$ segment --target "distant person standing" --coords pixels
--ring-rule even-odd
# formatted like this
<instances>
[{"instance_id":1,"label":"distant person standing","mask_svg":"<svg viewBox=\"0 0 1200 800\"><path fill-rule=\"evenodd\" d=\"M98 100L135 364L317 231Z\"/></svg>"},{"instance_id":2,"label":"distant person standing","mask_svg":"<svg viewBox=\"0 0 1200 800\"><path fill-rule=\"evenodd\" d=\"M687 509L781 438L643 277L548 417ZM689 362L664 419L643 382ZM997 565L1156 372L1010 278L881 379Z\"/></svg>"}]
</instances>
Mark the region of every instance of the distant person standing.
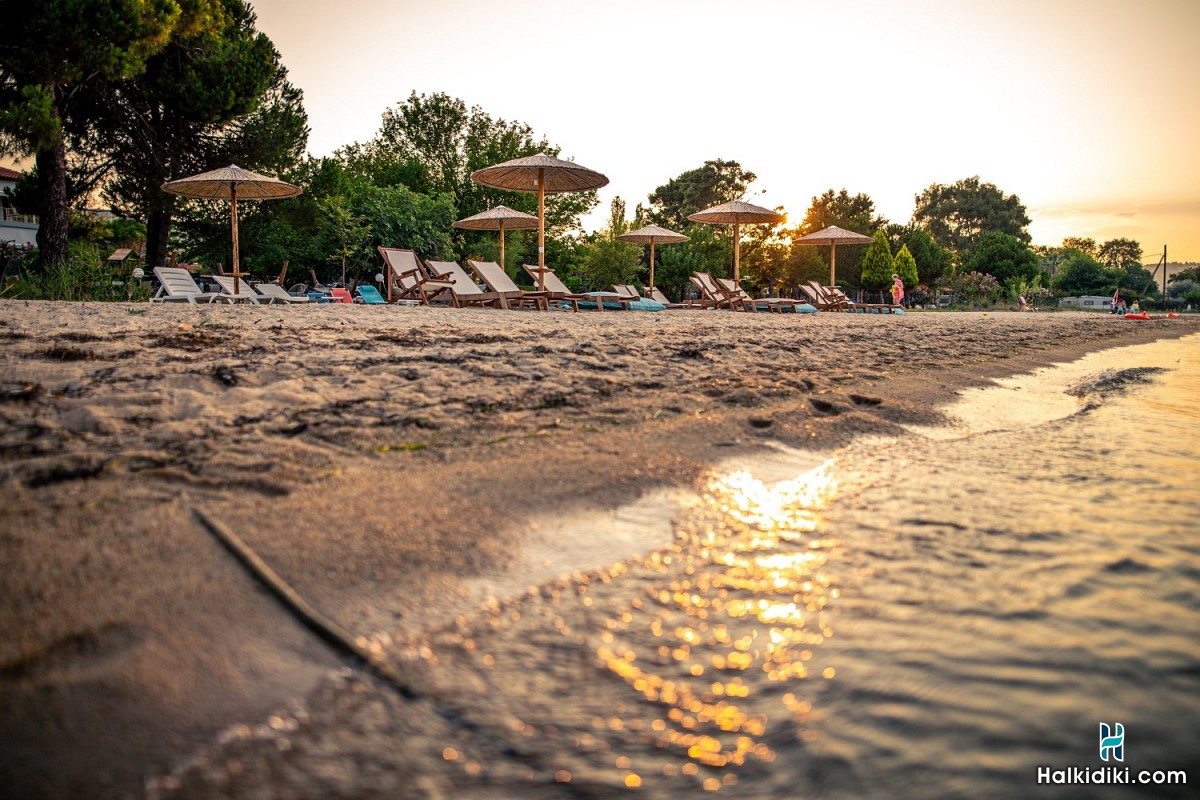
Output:
<instances>
[{"instance_id":1,"label":"distant person standing","mask_svg":"<svg viewBox=\"0 0 1200 800\"><path fill-rule=\"evenodd\" d=\"M891 290L893 305L901 305L904 295L904 285L902 279L896 274L892 275L893 284Z\"/></svg>"}]
</instances>

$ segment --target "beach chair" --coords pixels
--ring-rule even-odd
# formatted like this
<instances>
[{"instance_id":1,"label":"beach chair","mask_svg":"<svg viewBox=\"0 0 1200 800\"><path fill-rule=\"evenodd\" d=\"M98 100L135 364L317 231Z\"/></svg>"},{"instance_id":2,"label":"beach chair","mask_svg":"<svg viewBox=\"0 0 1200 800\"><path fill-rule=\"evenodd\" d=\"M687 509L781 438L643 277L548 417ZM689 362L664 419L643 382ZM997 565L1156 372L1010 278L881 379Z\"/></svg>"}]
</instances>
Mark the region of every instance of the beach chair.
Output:
<instances>
[{"instance_id":1,"label":"beach chair","mask_svg":"<svg viewBox=\"0 0 1200 800\"><path fill-rule=\"evenodd\" d=\"M541 291L522 291L498 263L491 261L477 261L468 259L467 263L485 284L490 291L504 295L510 307L530 307L549 311L549 292Z\"/></svg>"},{"instance_id":2,"label":"beach chair","mask_svg":"<svg viewBox=\"0 0 1200 800\"><path fill-rule=\"evenodd\" d=\"M483 290L457 262L447 261L426 260L426 267L435 280L443 281L449 283L455 305L459 307L471 305L509 309L508 300L503 293Z\"/></svg>"},{"instance_id":3,"label":"beach chair","mask_svg":"<svg viewBox=\"0 0 1200 800\"><path fill-rule=\"evenodd\" d=\"M356 287L358 298L362 303L369 304L387 304L386 300L374 286L369 284L361 284Z\"/></svg>"},{"instance_id":4,"label":"beach chair","mask_svg":"<svg viewBox=\"0 0 1200 800\"><path fill-rule=\"evenodd\" d=\"M299 295L292 295L280 285L273 283L262 283L253 288L258 292L260 301L270 304L310 303L310 299L307 294Z\"/></svg>"},{"instance_id":5,"label":"beach chair","mask_svg":"<svg viewBox=\"0 0 1200 800\"><path fill-rule=\"evenodd\" d=\"M414 251L410 249L380 247L376 248L385 262L385 281L387 302L414 301L424 305L439 301L458 306L453 293L453 283L431 279L420 263Z\"/></svg>"},{"instance_id":6,"label":"beach chair","mask_svg":"<svg viewBox=\"0 0 1200 800\"><path fill-rule=\"evenodd\" d=\"M838 304L842 310L858 313L894 313L898 310L902 312L902 307L890 304L859 303L849 298L839 287L826 287L812 280L809 285L822 294L831 302Z\"/></svg>"},{"instance_id":7,"label":"beach chair","mask_svg":"<svg viewBox=\"0 0 1200 800\"><path fill-rule=\"evenodd\" d=\"M661 304L666 309L681 309L702 308L701 304L686 303L677 303L671 302L656 286L650 289L650 298Z\"/></svg>"},{"instance_id":8,"label":"beach chair","mask_svg":"<svg viewBox=\"0 0 1200 800\"><path fill-rule=\"evenodd\" d=\"M844 311L849 310L844 303L837 299L829 297L826 293L813 285L805 284L800 284L799 288L810 300L813 306L820 311Z\"/></svg>"},{"instance_id":9,"label":"beach chair","mask_svg":"<svg viewBox=\"0 0 1200 800\"><path fill-rule=\"evenodd\" d=\"M350 304L354 303L353 297L347 289L340 287L330 288L330 295L335 303Z\"/></svg>"},{"instance_id":10,"label":"beach chair","mask_svg":"<svg viewBox=\"0 0 1200 800\"><path fill-rule=\"evenodd\" d=\"M580 311L578 302L595 302L595 297L585 294L572 292L550 268L540 268L536 265L522 264L523 268L533 280L535 285L543 285L550 301L567 305L575 311ZM602 304L598 306L599 310L603 310ZM539 284L539 275L543 277Z\"/></svg>"},{"instance_id":11,"label":"beach chair","mask_svg":"<svg viewBox=\"0 0 1200 800\"><path fill-rule=\"evenodd\" d=\"M783 298L752 298L745 290L738 286L730 279L716 279L720 286L737 295L742 301L744 305L749 305L756 310L762 310L779 313L787 311L798 312L799 308L803 304L799 301Z\"/></svg>"},{"instance_id":12,"label":"beach chair","mask_svg":"<svg viewBox=\"0 0 1200 800\"><path fill-rule=\"evenodd\" d=\"M220 292L205 292L196 283L193 277L185 268L155 267L153 271L159 283L159 289L149 302L186 302L194 304L198 301L209 303L216 301L226 302Z\"/></svg>"},{"instance_id":13,"label":"beach chair","mask_svg":"<svg viewBox=\"0 0 1200 800\"><path fill-rule=\"evenodd\" d=\"M739 293L730 290L719 285L709 273L693 272L689 279L693 285L699 289L702 297L715 308L722 309L750 311L756 311L755 307L744 302Z\"/></svg>"},{"instance_id":14,"label":"beach chair","mask_svg":"<svg viewBox=\"0 0 1200 800\"><path fill-rule=\"evenodd\" d=\"M216 283L220 290L221 299L231 303L246 302L256 305L260 304L259 295L251 285L244 280L238 280L235 285L234 277L227 275L215 275L210 278Z\"/></svg>"}]
</instances>

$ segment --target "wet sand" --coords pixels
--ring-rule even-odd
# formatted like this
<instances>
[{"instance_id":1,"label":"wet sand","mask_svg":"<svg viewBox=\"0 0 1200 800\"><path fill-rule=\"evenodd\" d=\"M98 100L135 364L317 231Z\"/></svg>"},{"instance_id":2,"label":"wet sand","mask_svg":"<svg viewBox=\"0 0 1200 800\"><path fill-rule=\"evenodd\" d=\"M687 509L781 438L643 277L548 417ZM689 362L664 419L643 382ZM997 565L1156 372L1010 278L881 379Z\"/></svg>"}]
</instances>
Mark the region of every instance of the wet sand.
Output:
<instances>
[{"instance_id":1,"label":"wet sand","mask_svg":"<svg viewBox=\"0 0 1200 800\"><path fill-rule=\"evenodd\" d=\"M257 724L287 699L306 695L323 675L350 662L304 629L197 523L191 509L201 509L233 530L312 604L355 634L410 635L475 608L490 588L499 593L540 578L529 554L557 554L544 569L586 568L626 557L637 543L587 535L588 523L660 488L688 488L715 462L771 441L821 451L868 433L902 433L901 424L937 423L936 407L960 388L1097 349L1197 331L1194 319L1135 321L1084 313L916 313L900 316L734 314L721 312L581 313L358 307L216 307L0 302L0 559L0 782L22 797L120 797L141 794L143 776L160 773L235 722ZM566 532L546 526L557 518L580 522Z\"/></svg>"}]
</instances>

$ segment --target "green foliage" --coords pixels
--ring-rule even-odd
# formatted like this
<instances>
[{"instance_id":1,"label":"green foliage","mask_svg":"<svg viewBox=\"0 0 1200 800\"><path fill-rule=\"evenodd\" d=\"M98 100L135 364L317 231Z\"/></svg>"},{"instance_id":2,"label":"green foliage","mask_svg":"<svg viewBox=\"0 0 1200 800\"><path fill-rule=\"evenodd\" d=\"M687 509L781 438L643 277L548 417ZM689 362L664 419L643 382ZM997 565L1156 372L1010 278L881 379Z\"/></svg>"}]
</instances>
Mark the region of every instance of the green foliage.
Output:
<instances>
[{"instance_id":1,"label":"green foliage","mask_svg":"<svg viewBox=\"0 0 1200 800\"><path fill-rule=\"evenodd\" d=\"M919 281L916 262L906 245L902 245L899 251L894 258L894 271L903 282L906 287L915 288Z\"/></svg>"},{"instance_id":2,"label":"green foliage","mask_svg":"<svg viewBox=\"0 0 1200 800\"><path fill-rule=\"evenodd\" d=\"M1016 195L1006 195L993 184L983 182L977 176L961 180L952 185L933 184L917 196L913 219L915 225L928 231L938 244L950 250L965 262L980 237L985 232L994 231L1010 235L1027 244L1032 240L1026 228L1031 223L1025 208Z\"/></svg>"},{"instance_id":3,"label":"green foliage","mask_svg":"<svg viewBox=\"0 0 1200 800\"><path fill-rule=\"evenodd\" d=\"M652 222L672 230L681 231L689 226L689 215L713 206L739 199L744 196L749 186L756 178L755 174L744 170L737 161L707 160L703 166L684 172L656 189L649 197L650 206L649 217Z\"/></svg>"},{"instance_id":4,"label":"green foliage","mask_svg":"<svg viewBox=\"0 0 1200 800\"><path fill-rule=\"evenodd\" d=\"M1097 257L1097 244L1094 239L1085 237L1065 237L1060 248L1066 250L1075 250L1086 254L1093 257Z\"/></svg>"},{"instance_id":5,"label":"green foliage","mask_svg":"<svg viewBox=\"0 0 1200 800\"><path fill-rule=\"evenodd\" d=\"M1186 280L1200 283L1200 266L1193 266L1181 270L1171 276L1168 280L1169 284L1172 282Z\"/></svg>"},{"instance_id":6,"label":"green foliage","mask_svg":"<svg viewBox=\"0 0 1200 800\"><path fill-rule=\"evenodd\" d=\"M1000 296L1001 288L999 283L993 275L971 271L966 271L953 276L948 282L947 288L954 295L962 299L969 305L973 307L993 304Z\"/></svg>"},{"instance_id":7,"label":"green foliage","mask_svg":"<svg viewBox=\"0 0 1200 800\"><path fill-rule=\"evenodd\" d=\"M116 272L102 257L99 249L92 244L72 243L68 249L68 258L36 272L27 272L15 281L5 286L0 296L15 299L73 301L116 301L135 302L148 300L151 294L149 282Z\"/></svg>"},{"instance_id":8,"label":"green foliage","mask_svg":"<svg viewBox=\"0 0 1200 800\"><path fill-rule=\"evenodd\" d=\"M642 271L643 247L637 244L621 241L616 238L630 229L624 217L626 204L620 197L615 197L611 204L609 224L595 235L589 238L580 275L583 285L589 289L609 291L614 284L632 284L638 273Z\"/></svg>"},{"instance_id":9,"label":"green foliage","mask_svg":"<svg viewBox=\"0 0 1200 800\"><path fill-rule=\"evenodd\" d=\"M232 163L256 170L276 172L291 168L304 150L308 129L300 92L288 83L278 53L269 39L255 28L256 16L245 0L181 0L184 12L180 24L163 50L148 60L144 73L90 94L100 123L76 139L76 151L95 146L108 156L110 170L104 196L116 208L146 218L148 263L166 264L170 229L175 221L185 228L192 224L197 210L186 201L160 189L163 182Z\"/></svg>"},{"instance_id":10,"label":"green foliage","mask_svg":"<svg viewBox=\"0 0 1200 800\"><path fill-rule=\"evenodd\" d=\"M68 215L66 148L63 134L65 127L86 128L96 107L82 101L91 87L121 80L141 72L148 57L161 49L180 19L180 6L172 0L59 0L55 2L8 3L4 7L0 29L0 151L35 155L39 182L39 248L42 267L67 259Z\"/></svg>"},{"instance_id":11,"label":"green foliage","mask_svg":"<svg viewBox=\"0 0 1200 800\"><path fill-rule=\"evenodd\" d=\"M541 153L557 157L561 152L544 138L537 139L528 125L494 118L478 107L467 108L463 101L441 93L426 95L414 93L406 101L385 112L380 132L369 143L349 145L336 154L352 179L383 187L401 185L425 195L443 194L450 197L459 218L470 216L500 204L529 213L537 213L537 201L535 193L515 193L488 188L469 180L472 171L513 159ZM548 240L574 232L583 232L578 219L598 203L596 191L546 195L546 228ZM495 232L454 230L452 258L465 258L496 238Z\"/></svg>"},{"instance_id":12,"label":"green foliage","mask_svg":"<svg viewBox=\"0 0 1200 800\"><path fill-rule=\"evenodd\" d=\"M895 272L894 261L886 235L882 230L877 230L874 234L861 263L861 273L860 278L862 286L869 290L880 290L892 283L891 275Z\"/></svg>"},{"instance_id":13,"label":"green foliage","mask_svg":"<svg viewBox=\"0 0 1200 800\"><path fill-rule=\"evenodd\" d=\"M1033 280L1038 274L1038 259L1025 243L1016 237L996 231L986 231L980 236L974 249L963 265L964 270L985 273L995 276L1001 284L1013 279Z\"/></svg>"},{"instance_id":14,"label":"green foliage","mask_svg":"<svg viewBox=\"0 0 1200 800\"><path fill-rule=\"evenodd\" d=\"M366 244L371 234L371 229L366 223L366 215L357 215L352 212L345 196L336 195L318 199L317 204L323 214L320 224L321 231L329 241L329 249L339 262L341 269L341 279L344 284L347 260L351 260L351 266L357 265L361 267L366 261Z\"/></svg>"},{"instance_id":15,"label":"green foliage","mask_svg":"<svg viewBox=\"0 0 1200 800\"><path fill-rule=\"evenodd\" d=\"M847 230L869 236L877 229L888 224L884 218L876 214L873 200L866 194L851 195L844 188L839 191L829 189L819 196L814 196L805 216L798 226L788 233L793 241L803 236L834 225ZM858 286L857 276L861 274L861 261L868 245L839 245L837 249L838 275L840 281L850 286ZM793 245L793 249L807 249L818 253L825 266L821 273L810 278L824 284L828 282L829 268L832 248L828 246ZM812 264L808 256L801 256L802 263Z\"/></svg>"},{"instance_id":16,"label":"green foliage","mask_svg":"<svg viewBox=\"0 0 1200 800\"><path fill-rule=\"evenodd\" d=\"M920 284L933 285L952 272L953 258L951 252L936 243L927 231L911 225L889 225L884 228L893 251L898 253L901 248L907 248L916 264L916 280L912 283L902 276L906 285L914 287Z\"/></svg>"},{"instance_id":17,"label":"green foliage","mask_svg":"<svg viewBox=\"0 0 1200 800\"><path fill-rule=\"evenodd\" d=\"M1143 250L1140 244L1134 240L1123 238L1118 238L1106 242L1096 250L1095 255L1107 268L1127 270L1142 267Z\"/></svg>"},{"instance_id":18,"label":"green foliage","mask_svg":"<svg viewBox=\"0 0 1200 800\"><path fill-rule=\"evenodd\" d=\"M731 256L730 245L727 237L720 235L719 226L693 224L682 231L690 237L688 241L660 248L661 264L656 271L656 284L670 297L679 298L686 293L690 284L689 279L692 273L697 271L709 273L717 277L724 277L728 275Z\"/></svg>"},{"instance_id":19,"label":"green foliage","mask_svg":"<svg viewBox=\"0 0 1200 800\"><path fill-rule=\"evenodd\" d=\"M1108 269L1095 258L1080 251L1071 250L1059 265L1051 280L1051 286L1060 296L1111 295L1120 277L1118 271Z\"/></svg>"}]
</instances>

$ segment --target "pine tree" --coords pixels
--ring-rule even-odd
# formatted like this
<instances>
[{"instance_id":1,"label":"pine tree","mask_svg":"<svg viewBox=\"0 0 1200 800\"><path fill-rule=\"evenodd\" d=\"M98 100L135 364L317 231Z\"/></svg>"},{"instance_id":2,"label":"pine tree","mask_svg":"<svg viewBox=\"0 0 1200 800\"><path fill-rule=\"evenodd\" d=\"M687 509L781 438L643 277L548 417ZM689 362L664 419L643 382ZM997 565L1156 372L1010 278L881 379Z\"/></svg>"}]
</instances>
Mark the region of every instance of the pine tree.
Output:
<instances>
[{"instance_id":1,"label":"pine tree","mask_svg":"<svg viewBox=\"0 0 1200 800\"><path fill-rule=\"evenodd\" d=\"M887 238L882 230L876 230L861 263L861 283L864 289L879 291L891 285L891 276L895 270L894 261Z\"/></svg>"},{"instance_id":2,"label":"pine tree","mask_svg":"<svg viewBox=\"0 0 1200 800\"><path fill-rule=\"evenodd\" d=\"M919 282L918 272L915 258L911 254L907 246L904 244L894 258L893 270L900 278L906 287L910 289L916 286Z\"/></svg>"}]
</instances>

